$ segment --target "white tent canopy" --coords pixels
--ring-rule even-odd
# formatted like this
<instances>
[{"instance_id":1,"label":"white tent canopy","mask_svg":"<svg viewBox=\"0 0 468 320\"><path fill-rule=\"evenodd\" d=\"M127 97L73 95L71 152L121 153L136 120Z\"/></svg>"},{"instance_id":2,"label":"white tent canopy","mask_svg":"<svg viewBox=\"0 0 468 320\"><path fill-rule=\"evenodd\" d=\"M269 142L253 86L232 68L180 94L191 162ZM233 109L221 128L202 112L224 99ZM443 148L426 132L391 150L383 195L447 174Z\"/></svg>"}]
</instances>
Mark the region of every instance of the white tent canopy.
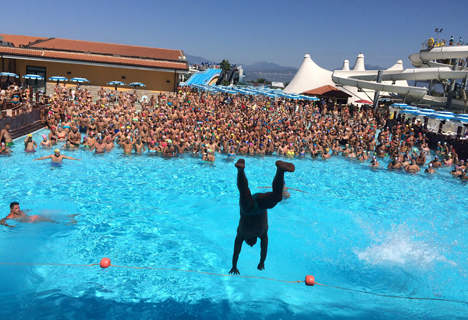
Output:
<instances>
[{"instance_id":1,"label":"white tent canopy","mask_svg":"<svg viewBox=\"0 0 468 320\"><path fill-rule=\"evenodd\" d=\"M343 64L342 71L347 71L351 70L349 68L349 60L345 59L347 60L344 60Z\"/></svg>"},{"instance_id":2,"label":"white tent canopy","mask_svg":"<svg viewBox=\"0 0 468 320\"><path fill-rule=\"evenodd\" d=\"M284 90L285 93L303 94L301 93L326 85L335 86L331 78L332 72L324 69L320 67L311 59L309 54L305 54L302 64L293 79L290 83Z\"/></svg>"}]
</instances>

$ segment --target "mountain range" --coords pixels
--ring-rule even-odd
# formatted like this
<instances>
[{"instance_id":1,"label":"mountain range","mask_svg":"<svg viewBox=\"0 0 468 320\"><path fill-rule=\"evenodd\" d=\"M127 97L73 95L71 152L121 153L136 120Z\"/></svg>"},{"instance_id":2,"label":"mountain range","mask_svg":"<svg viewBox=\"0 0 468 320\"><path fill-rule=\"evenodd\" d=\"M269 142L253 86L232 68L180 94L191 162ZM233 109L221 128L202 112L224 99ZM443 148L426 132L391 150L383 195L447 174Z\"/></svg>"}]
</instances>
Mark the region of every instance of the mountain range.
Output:
<instances>
[{"instance_id":1,"label":"mountain range","mask_svg":"<svg viewBox=\"0 0 468 320\"><path fill-rule=\"evenodd\" d=\"M244 80L248 81L263 78L270 81L289 83L293 78L299 69L294 67L281 66L277 64L269 62L261 61L249 65L243 64L236 64L242 66L244 71ZM208 62L209 63L217 63L199 56L186 55L187 61L191 64L199 63L199 64ZM365 70L372 70L387 69L379 66L365 65ZM334 70L338 70L342 68L337 68Z\"/></svg>"}]
</instances>

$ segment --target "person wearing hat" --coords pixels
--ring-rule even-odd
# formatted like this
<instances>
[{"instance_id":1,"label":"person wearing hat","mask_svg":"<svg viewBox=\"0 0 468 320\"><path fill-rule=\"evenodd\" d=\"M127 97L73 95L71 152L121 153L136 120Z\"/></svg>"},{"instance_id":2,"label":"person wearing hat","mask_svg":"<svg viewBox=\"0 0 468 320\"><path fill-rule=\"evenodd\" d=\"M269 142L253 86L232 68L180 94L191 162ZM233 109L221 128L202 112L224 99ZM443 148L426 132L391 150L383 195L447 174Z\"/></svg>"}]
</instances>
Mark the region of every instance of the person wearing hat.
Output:
<instances>
[{"instance_id":1,"label":"person wearing hat","mask_svg":"<svg viewBox=\"0 0 468 320\"><path fill-rule=\"evenodd\" d=\"M49 159L49 158L51 159L53 163L62 163L63 161L63 159L74 160L81 161L81 159L78 159L66 156L61 154L59 149L55 149L55 150L54 154L38 158L33 160L34 161Z\"/></svg>"},{"instance_id":2,"label":"person wearing hat","mask_svg":"<svg viewBox=\"0 0 468 320\"><path fill-rule=\"evenodd\" d=\"M435 160L433 160L429 163L432 164L434 168L438 168L442 167L442 164L440 160L439 162L439 156L436 155L434 159Z\"/></svg>"},{"instance_id":3,"label":"person wearing hat","mask_svg":"<svg viewBox=\"0 0 468 320\"><path fill-rule=\"evenodd\" d=\"M37 151L35 150L37 146L36 142L33 140L32 135L33 134L28 134L25 140L24 139L25 148L25 152L32 153Z\"/></svg>"},{"instance_id":4,"label":"person wearing hat","mask_svg":"<svg viewBox=\"0 0 468 320\"><path fill-rule=\"evenodd\" d=\"M7 155L8 155L13 152L13 151L8 148L7 147L5 143L6 142L1 142L0 145L0 154Z\"/></svg>"}]
</instances>

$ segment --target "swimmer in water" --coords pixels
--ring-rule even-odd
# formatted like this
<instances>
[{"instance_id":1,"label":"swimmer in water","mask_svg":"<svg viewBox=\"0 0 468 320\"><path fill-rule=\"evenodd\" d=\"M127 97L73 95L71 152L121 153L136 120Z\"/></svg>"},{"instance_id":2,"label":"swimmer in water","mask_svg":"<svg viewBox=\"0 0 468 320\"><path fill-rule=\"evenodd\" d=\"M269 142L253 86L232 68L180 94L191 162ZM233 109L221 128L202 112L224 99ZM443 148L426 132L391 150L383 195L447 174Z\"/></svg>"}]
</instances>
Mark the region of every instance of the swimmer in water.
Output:
<instances>
[{"instance_id":1,"label":"swimmer in water","mask_svg":"<svg viewBox=\"0 0 468 320\"><path fill-rule=\"evenodd\" d=\"M373 156L371 162L370 167L376 168L380 167L380 165L378 161L376 156Z\"/></svg>"},{"instance_id":2,"label":"swimmer in water","mask_svg":"<svg viewBox=\"0 0 468 320\"><path fill-rule=\"evenodd\" d=\"M276 161L277 171L272 185L273 192L251 194L245 172L245 163L244 159L239 159L235 165L238 171L237 176L237 185L240 195L240 219L234 246L234 251L232 261L232 267L229 274L241 274L237 268L237 263L244 240L251 247L256 244L258 237L261 241L261 258L257 268L259 270L264 270L264 263L267 255L268 241L268 221L267 210L275 207L283 198L284 176L284 172L294 172L295 168L294 164L281 161Z\"/></svg>"},{"instance_id":3,"label":"swimmer in water","mask_svg":"<svg viewBox=\"0 0 468 320\"><path fill-rule=\"evenodd\" d=\"M63 161L63 159L74 160L81 161L81 159L78 159L70 157L63 155L60 154L60 150L59 149L55 149L55 153L51 155L38 158L33 160L33 161L49 159L49 158L51 159L53 163L62 163Z\"/></svg>"},{"instance_id":4,"label":"swimmer in water","mask_svg":"<svg viewBox=\"0 0 468 320\"><path fill-rule=\"evenodd\" d=\"M13 152L13 151L6 147L6 146L5 142L1 142L0 149L0 154L8 155Z\"/></svg>"},{"instance_id":5,"label":"swimmer in water","mask_svg":"<svg viewBox=\"0 0 468 320\"><path fill-rule=\"evenodd\" d=\"M43 147L51 147L52 145L52 143L48 139L47 135L43 134L45 135L42 135L43 139L43 141L41 141L40 145Z\"/></svg>"},{"instance_id":6,"label":"swimmer in water","mask_svg":"<svg viewBox=\"0 0 468 320\"><path fill-rule=\"evenodd\" d=\"M46 218L35 215L29 216L27 215L21 210L18 202L12 202L10 205L10 213L4 218L0 220L0 225L3 225L7 227L15 227L6 223L7 220L15 220L21 222L33 223L38 222L55 222L51 220Z\"/></svg>"},{"instance_id":7,"label":"swimmer in water","mask_svg":"<svg viewBox=\"0 0 468 320\"><path fill-rule=\"evenodd\" d=\"M433 174L437 173L435 169L434 168L432 163L430 163L429 162L428 167L424 172L426 173Z\"/></svg>"},{"instance_id":8,"label":"swimmer in water","mask_svg":"<svg viewBox=\"0 0 468 320\"><path fill-rule=\"evenodd\" d=\"M24 142L25 146L25 152L34 152L37 150L35 150L37 146L36 142L33 139L31 134L28 134L28 135Z\"/></svg>"}]
</instances>

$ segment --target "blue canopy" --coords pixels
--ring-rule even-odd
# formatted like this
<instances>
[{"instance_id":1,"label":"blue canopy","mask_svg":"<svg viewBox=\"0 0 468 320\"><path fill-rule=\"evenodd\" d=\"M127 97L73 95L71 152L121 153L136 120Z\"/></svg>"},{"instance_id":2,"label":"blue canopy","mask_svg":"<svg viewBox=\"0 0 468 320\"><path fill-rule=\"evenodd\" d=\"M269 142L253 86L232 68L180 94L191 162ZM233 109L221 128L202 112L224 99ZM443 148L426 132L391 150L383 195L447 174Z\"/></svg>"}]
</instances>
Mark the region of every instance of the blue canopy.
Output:
<instances>
[{"instance_id":1,"label":"blue canopy","mask_svg":"<svg viewBox=\"0 0 468 320\"><path fill-rule=\"evenodd\" d=\"M71 81L81 83L87 82L91 82L88 79L80 77L75 77L69 80Z\"/></svg>"},{"instance_id":2,"label":"blue canopy","mask_svg":"<svg viewBox=\"0 0 468 320\"><path fill-rule=\"evenodd\" d=\"M41 76L32 74L28 74L23 76L22 77L22 78L27 79L42 80L43 80L45 79Z\"/></svg>"},{"instance_id":3,"label":"blue canopy","mask_svg":"<svg viewBox=\"0 0 468 320\"><path fill-rule=\"evenodd\" d=\"M19 78L19 76L17 74L9 72L2 72L1 71L0 76L12 77Z\"/></svg>"},{"instance_id":4,"label":"blue canopy","mask_svg":"<svg viewBox=\"0 0 468 320\"><path fill-rule=\"evenodd\" d=\"M146 85L142 83L138 82L133 82L129 84L128 85L128 86L135 87L145 87Z\"/></svg>"},{"instance_id":5,"label":"blue canopy","mask_svg":"<svg viewBox=\"0 0 468 320\"><path fill-rule=\"evenodd\" d=\"M61 76L53 76L48 79L50 81L67 81L69 80L65 77Z\"/></svg>"},{"instance_id":6,"label":"blue canopy","mask_svg":"<svg viewBox=\"0 0 468 320\"><path fill-rule=\"evenodd\" d=\"M116 85L125 86L126 84L120 81L113 81L106 83L109 85Z\"/></svg>"}]
</instances>

